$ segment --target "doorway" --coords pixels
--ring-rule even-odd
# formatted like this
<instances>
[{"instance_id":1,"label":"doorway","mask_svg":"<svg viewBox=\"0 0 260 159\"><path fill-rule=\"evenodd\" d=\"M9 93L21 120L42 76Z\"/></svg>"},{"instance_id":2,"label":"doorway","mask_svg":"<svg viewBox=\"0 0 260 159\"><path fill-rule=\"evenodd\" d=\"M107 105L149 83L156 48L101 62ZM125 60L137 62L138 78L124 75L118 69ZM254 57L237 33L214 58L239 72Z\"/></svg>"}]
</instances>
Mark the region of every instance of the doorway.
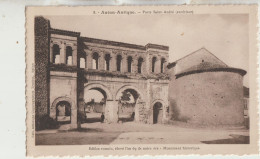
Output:
<instances>
[{"instance_id":1,"label":"doorway","mask_svg":"<svg viewBox=\"0 0 260 159\"><path fill-rule=\"evenodd\" d=\"M156 102L153 107L153 124L162 123L163 112L162 109L162 103L158 102Z\"/></svg>"}]
</instances>

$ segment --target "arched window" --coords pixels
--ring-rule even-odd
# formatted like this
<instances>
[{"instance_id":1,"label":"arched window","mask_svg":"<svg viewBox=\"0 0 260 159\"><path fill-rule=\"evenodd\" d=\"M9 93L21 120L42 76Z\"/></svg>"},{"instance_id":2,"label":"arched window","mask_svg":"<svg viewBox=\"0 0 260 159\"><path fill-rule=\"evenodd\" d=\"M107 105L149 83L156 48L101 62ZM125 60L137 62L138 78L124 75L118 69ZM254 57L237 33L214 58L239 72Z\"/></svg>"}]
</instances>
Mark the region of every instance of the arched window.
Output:
<instances>
[{"instance_id":1,"label":"arched window","mask_svg":"<svg viewBox=\"0 0 260 159\"><path fill-rule=\"evenodd\" d=\"M53 58L52 56L53 60L52 62L55 63L60 63L60 50L59 45L55 44L53 46Z\"/></svg>"},{"instance_id":2,"label":"arched window","mask_svg":"<svg viewBox=\"0 0 260 159\"><path fill-rule=\"evenodd\" d=\"M121 66L122 56L121 55L117 55L116 62L117 67L117 71L121 71Z\"/></svg>"},{"instance_id":3,"label":"arched window","mask_svg":"<svg viewBox=\"0 0 260 159\"><path fill-rule=\"evenodd\" d=\"M131 56L130 55L127 59L128 72L132 72L132 62L133 60Z\"/></svg>"},{"instance_id":4,"label":"arched window","mask_svg":"<svg viewBox=\"0 0 260 159\"><path fill-rule=\"evenodd\" d=\"M72 65L72 47L68 46L66 48L66 64L71 65Z\"/></svg>"},{"instance_id":5,"label":"arched window","mask_svg":"<svg viewBox=\"0 0 260 159\"><path fill-rule=\"evenodd\" d=\"M56 117L57 121L62 122L70 121L71 119L71 106L69 102L65 101L59 101L61 102L57 103L56 108Z\"/></svg>"},{"instance_id":6,"label":"arched window","mask_svg":"<svg viewBox=\"0 0 260 159\"><path fill-rule=\"evenodd\" d=\"M106 54L105 57L105 70L109 71L110 69L110 61L111 57L110 54Z\"/></svg>"},{"instance_id":7,"label":"arched window","mask_svg":"<svg viewBox=\"0 0 260 159\"><path fill-rule=\"evenodd\" d=\"M164 71L164 68L165 58L162 58L161 61L161 73L165 72Z\"/></svg>"},{"instance_id":8,"label":"arched window","mask_svg":"<svg viewBox=\"0 0 260 159\"><path fill-rule=\"evenodd\" d=\"M152 60L152 72L155 72L155 64L157 59L155 58L157 57L153 57Z\"/></svg>"},{"instance_id":9,"label":"arched window","mask_svg":"<svg viewBox=\"0 0 260 159\"><path fill-rule=\"evenodd\" d=\"M85 68L86 64L86 62L85 58L81 57L80 60L80 68Z\"/></svg>"},{"instance_id":10,"label":"arched window","mask_svg":"<svg viewBox=\"0 0 260 159\"><path fill-rule=\"evenodd\" d=\"M143 58L140 57L138 60L138 73L142 73L142 68Z\"/></svg>"},{"instance_id":11,"label":"arched window","mask_svg":"<svg viewBox=\"0 0 260 159\"><path fill-rule=\"evenodd\" d=\"M96 53L93 53L92 67L94 69L98 69L98 61L99 57L98 53L94 52Z\"/></svg>"}]
</instances>

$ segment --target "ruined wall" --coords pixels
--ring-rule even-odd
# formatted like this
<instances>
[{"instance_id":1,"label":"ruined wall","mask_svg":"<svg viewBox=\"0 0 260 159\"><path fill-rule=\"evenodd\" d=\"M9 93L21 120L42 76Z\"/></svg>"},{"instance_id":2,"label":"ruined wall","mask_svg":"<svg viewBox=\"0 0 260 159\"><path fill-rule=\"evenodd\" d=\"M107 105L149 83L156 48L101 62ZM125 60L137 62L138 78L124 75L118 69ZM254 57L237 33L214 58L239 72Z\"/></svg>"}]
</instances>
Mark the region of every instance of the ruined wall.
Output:
<instances>
[{"instance_id":1,"label":"ruined wall","mask_svg":"<svg viewBox=\"0 0 260 159\"><path fill-rule=\"evenodd\" d=\"M200 73L187 75L176 79L176 87L177 91L176 102L177 107L176 108L179 116L178 117L179 120L185 121L196 124L209 126L210 125L242 125L243 123L243 78L240 74L231 72L206 72Z\"/></svg>"},{"instance_id":2,"label":"ruined wall","mask_svg":"<svg viewBox=\"0 0 260 159\"><path fill-rule=\"evenodd\" d=\"M154 111L154 105L156 102L160 102L162 105L162 121L158 121L161 123L165 123L168 120L169 116L169 115L167 111L169 105L168 96L168 90L169 86L168 82L170 81L166 80L160 80L158 81L154 80L150 85L150 108L149 108L152 112ZM153 113L152 113L149 118L150 118L150 123L153 123Z\"/></svg>"},{"instance_id":3,"label":"ruined wall","mask_svg":"<svg viewBox=\"0 0 260 159\"><path fill-rule=\"evenodd\" d=\"M48 114L49 94L48 75L49 77L48 71L49 51L49 30L50 26L49 21L45 19L42 17L36 17L35 20L35 98L36 128L37 130L40 126L39 123L39 119L43 116Z\"/></svg>"},{"instance_id":4,"label":"ruined wall","mask_svg":"<svg viewBox=\"0 0 260 159\"><path fill-rule=\"evenodd\" d=\"M66 101L70 103L71 105L71 126L76 128L77 124L77 103L78 105L77 96L77 73L75 72L63 72L51 71L50 74L50 118L51 116L54 120L56 117L56 104L60 101Z\"/></svg>"}]
</instances>

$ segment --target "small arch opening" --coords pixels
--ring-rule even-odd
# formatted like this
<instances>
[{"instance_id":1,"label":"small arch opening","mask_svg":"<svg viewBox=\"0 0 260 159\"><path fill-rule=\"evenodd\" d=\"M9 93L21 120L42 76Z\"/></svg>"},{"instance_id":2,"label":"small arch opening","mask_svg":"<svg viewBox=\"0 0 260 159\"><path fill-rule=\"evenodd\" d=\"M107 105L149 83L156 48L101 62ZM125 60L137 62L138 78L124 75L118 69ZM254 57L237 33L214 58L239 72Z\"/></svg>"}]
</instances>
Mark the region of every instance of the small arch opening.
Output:
<instances>
[{"instance_id":1,"label":"small arch opening","mask_svg":"<svg viewBox=\"0 0 260 159\"><path fill-rule=\"evenodd\" d=\"M66 49L66 64L68 65L72 65L72 47L71 46L67 46Z\"/></svg>"},{"instance_id":2,"label":"small arch opening","mask_svg":"<svg viewBox=\"0 0 260 159\"><path fill-rule=\"evenodd\" d=\"M128 72L132 72L132 63L133 59L130 55L127 59Z\"/></svg>"},{"instance_id":3,"label":"small arch opening","mask_svg":"<svg viewBox=\"0 0 260 159\"><path fill-rule=\"evenodd\" d=\"M162 103L160 102L156 102L153 107L153 122L154 124L158 123L162 123L162 118L163 114L162 107Z\"/></svg>"},{"instance_id":4,"label":"small arch opening","mask_svg":"<svg viewBox=\"0 0 260 159\"><path fill-rule=\"evenodd\" d=\"M57 103L56 108L56 119L58 122L65 123L71 122L71 106L69 102L65 101L61 101Z\"/></svg>"},{"instance_id":5,"label":"small arch opening","mask_svg":"<svg viewBox=\"0 0 260 159\"><path fill-rule=\"evenodd\" d=\"M165 58L162 58L161 61L161 73L165 72L164 71L164 63L166 62Z\"/></svg>"},{"instance_id":6,"label":"small arch opening","mask_svg":"<svg viewBox=\"0 0 260 159\"><path fill-rule=\"evenodd\" d=\"M110 69L110 61L111 57L110 54L106 54L105 57L105 70L109 71Z\"/></svg>"},{"instance_id":7,"label":"small arch opening","mask_svg":"<svg viewBox=\"0 0 260 159\"><path fill-rule=\"evenodd\" d=\"M157 58L155 57L153 57L152 60L152 71L154 74L155 70L155 66Z\"/></svg>"},{"instance_id":8,"label":"small arch opening","mask_svg":"<svg viewBox=\"0 0 260 159\"><path fill-rule=\"evenodd\" d=\"M96 51L95 53L93 53L92 59L93 57L92 62L92 68L97 70L98 68L99 55Z\"/></svg>"},{"instance_id":9,"label":"small arch opening","mask_svg":"<svg viewBox=\"0 0 260 159\"><path fill-rule=\"evenodd\" d=\"M121 55L117 55L116 61L117 71L119 71L120 73L121 69L122 57Z\"/></svg>"},{"instance_id":10,"label":"small arch opening","mask_svg":"<svg viewBox=\"0 0 260 159\"><path fill-rule=\"evenodd\" d=\"M53 46L53 58L52 56L53 60L52 62L55 63L60 63L60 50L59 45L55 44Z\"/></svg>"},{"instance_id":11,"label":"small arch opening","mask_svg":"<svg viewBox=\"0 0 260 159\"><path fill-rule=\"evenodd\" d=\"M143 61L144 61L142 57L141 56L138 60L138 73L142 73L142 65Z\"/></svg>"}]
</instances>

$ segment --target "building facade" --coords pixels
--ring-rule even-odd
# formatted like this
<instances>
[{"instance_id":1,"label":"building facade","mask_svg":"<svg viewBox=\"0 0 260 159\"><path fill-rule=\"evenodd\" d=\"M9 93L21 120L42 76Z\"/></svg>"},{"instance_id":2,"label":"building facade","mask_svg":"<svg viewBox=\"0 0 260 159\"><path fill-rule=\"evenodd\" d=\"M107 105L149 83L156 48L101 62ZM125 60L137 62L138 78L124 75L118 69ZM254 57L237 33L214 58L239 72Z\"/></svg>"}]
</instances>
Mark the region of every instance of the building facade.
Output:
<instances>
[{"instance_id":1,"label":"building facade","mask_svg":"<svg viewBox=\"0 0 260 159\"><path fill-rule=\"evenodd\" d=\"M168 55L169 48L165 46L153 44L148 44L144 46L124 43L84 37L80 36L80 32L75 32L51 28L50 21L42 17L35 17L35 97L36 119L36 127L42 116L48 115L53 119L58 121L69 120L72 128L76 128L79 117L84 111L85 102L84 101L84 93L91 90L96 90L103 94L105 106L104 110L105 122L118 122L119 112L119 105L123 91L127 91L131 93L135 100L134 113L134 119L136 122L151 123L162 123L168 120L169 113L168 94L169 77L167 73Z\"/></svg>"},{"instance_id":2,"label":"building facade","mask_svg":"<svg viewBox=\"0 0 260 159\"><path fill-rule=\"evenodd\" d=\"M204 48L202 48L180 59L173 63L169 64L171 77L169 92L171 116L176 120L187 122L196 125L212 126L235 125L244 125L244 111L243 78L246 73L244 70L230 67L220 60L214 55Z\"/></svg>"},{"instance_id":3,"label":"building facade","mask_svg":"<svg viewBox=\"0 0 260 159\"><path fill-rule=\"evenodd\" d=\"M78 123L85 114L86 106L83 95L92 90L99 91L103 96L102 103L95 103L94 101L88 106L89 112L98 112L104 114L104 121L110 123L114 123L119 121L119 117L128 113L132 113L131 117L137 122L153 124L158 123L165 123L170 120L178 120L193 124L209 126L230 125L244 125L244 110L243 77L246 73L244 70L230 67L220 60L214 55L204 48L198 50L172 63L168 64L169 56L169 47L155 44L148 44L144 46L119 42L83 37L77 32L55 29L51 28L50 21L42 17L35 17L35 99L36 127L40 127L42 117L47 116L56 121L61 122L69 122L72 128L76 128ZM122 102L122 96L126 91L132 95L134 102L132 103Z\"/></svg>"}]
</instances>

